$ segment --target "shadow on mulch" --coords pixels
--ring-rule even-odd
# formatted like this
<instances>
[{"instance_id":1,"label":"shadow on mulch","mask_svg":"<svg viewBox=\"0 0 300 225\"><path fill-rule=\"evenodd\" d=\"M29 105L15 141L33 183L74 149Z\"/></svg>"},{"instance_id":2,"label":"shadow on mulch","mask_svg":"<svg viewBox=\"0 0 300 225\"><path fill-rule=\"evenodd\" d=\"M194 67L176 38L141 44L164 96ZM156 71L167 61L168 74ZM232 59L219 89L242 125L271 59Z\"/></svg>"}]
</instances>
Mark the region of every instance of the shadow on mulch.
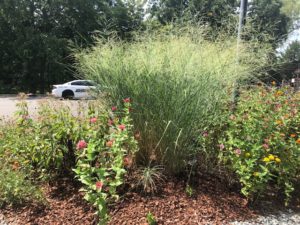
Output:
<instances>
[{"instance_id":1,"label":"shadow on mulch","mask_svg":"<svg viewBox=\"0 0 300 225\"><path fill-rule=\"evenodd\" d=\"M159 185L159 192L154 195L144 195L135 191L123 190L124 194L118 203L110 207L110 214L111 218L110 225L147 225L146 215L150 211L154 216L159 224L181 225L218 224L229 224L233 221L242 221L256 218L258 215L266 213L266 208L280 210L283 205L281 199L276 197L276 201L265 200L261 201L257 204L251 206L247 205L247 200L235 191L229 190L227 186L219 179L206 177L200 177L194 186L195 195L189 198L185 191L185 181L170 179L166 182ZM49 205L45 207L34 205L30 205L16 209L7 209L3 212L11 224L25 225L92 225L97 223L93 208L87 204L83 198L83 194L79 192L79 185L69 180L60 180L43 188ZM295 199L293 205L300 204ZM299 200L300 198L293 198Z\"/></svg>"},{"instance_id":2,"label":"shadow on mulch","mask_svg":"<svg viewBox=\"0 0 300 225\"><path fill-rule=\"evenodd\" d=\"M6 219L9 224L18 225L83 225L87 224L88 225L97 224L96 217L93 208L83 199L83 195L79 192L79 188L77 184L67 179L62 179L51 184L43 187L43 190L45 194L48 204L47 206L35 205L27 205L23 207L4 209L3 214L5 215Z\"/></svg>"}]
</instances>

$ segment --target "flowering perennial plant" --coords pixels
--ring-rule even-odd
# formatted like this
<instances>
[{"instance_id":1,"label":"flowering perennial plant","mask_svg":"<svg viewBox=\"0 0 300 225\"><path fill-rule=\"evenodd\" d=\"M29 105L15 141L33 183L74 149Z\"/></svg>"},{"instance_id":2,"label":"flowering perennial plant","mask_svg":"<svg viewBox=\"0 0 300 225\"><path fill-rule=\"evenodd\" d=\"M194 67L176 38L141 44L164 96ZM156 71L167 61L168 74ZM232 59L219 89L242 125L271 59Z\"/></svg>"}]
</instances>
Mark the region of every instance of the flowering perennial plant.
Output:
<instances>
[{"instance_id":1,"label":"flowering perennial plant","mask_svg":"<svg viewBox=\"0 0 300 225\"><path fill-rule=\"evenodd\" d=\"M233 115L229 117L228 127L224 139L220 141L223 148L219 156L237 175L242 185L242 193L251 199L254 195L259 196L259 194L265 193L268 187L272 186L274 190L285 189L286 200L288 201L291 193L294 189L293 184L299 174L300 158L300 146L299 142L300 132L300 117L299 113L300 107L300 96L296 94L289 88L282 88L278 89L275 87L270 88L258 87L253 90L243 92L238 106Z\"/></svg>"},{"instance_id":2,"label":"flowering perennial plant","mask_svg":"<svg viewBox=\"0 0 300 225\"><path fill-rule=\"evenodd\" d=\"M124 100L124 109L118 113L116 108L112 108L114 118L101 118L107 120L102 122L107 130L103 136L103 132L98 132L99 127L92 125L84 140L78 141L77 148L82 150L77 150L77 164L74 170L76 176L82 183L84 185L82 189L85 193L85 199L96 207L99 218L99 224L106 224L108 220L107 204L112 202L118 200L117 189L123 182L123 177L126 172L125 168L128 168L132 160L137 149L137 145L132 130L131 119L129 114L130 102L129 98Z\"/></svg>"}]
</instances>

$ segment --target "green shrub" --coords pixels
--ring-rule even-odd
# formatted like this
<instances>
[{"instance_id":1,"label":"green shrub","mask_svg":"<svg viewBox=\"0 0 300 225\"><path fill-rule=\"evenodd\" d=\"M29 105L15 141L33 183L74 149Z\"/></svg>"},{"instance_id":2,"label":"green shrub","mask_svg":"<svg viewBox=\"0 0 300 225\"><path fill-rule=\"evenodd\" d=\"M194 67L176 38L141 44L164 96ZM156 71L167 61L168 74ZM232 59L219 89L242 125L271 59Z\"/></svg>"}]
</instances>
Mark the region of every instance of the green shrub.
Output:
<instances>
[{"instance_id":1,"label":"green shrub","mask_svg":"<svg viewBox=\"0 0 300 225\"><path fill-rule=\"evenodd\" d=\"M252 49L242 45L239 55L241 63L237 64L236 55L236 40L229 37L212 42L203 39L203 29L184 29L166 34L147 35L138 37L135 42L127 43L113 40L109 41L98 40L97 45L88 51L77 52L78 68L88 79L94 80L100 84L103 91L108 93L108 97L114 102L126 97L131 97L133 101L133 112L132 116L135 130L141 135L139 142L140 151L138 159L154 156L159 163L163 165L170 171L175 173L183 170L187 160L196 153L195 141L200 132L220 120L223 115L221 108L230 96L228 90L236 79L249 76L257 67L258 63L263 64L266 59L265 55L258 53L253 54Z\"/></svg>"},{"instance_id":2,"label":"green shrub","mask_svg":"<svg viewBox=\"0 0 300 225\"><path fill-rule=\"evenodd\" d=\"M299 102L300 98L299 94L294 94L291 89L287 88L278 89L274 87L270 88L261 87L257 87L252 89L243 91L237 110L229 118L228 126L224 140L220 140L220 157L237 175L242 185L242 193L252 199L254 195L258 196L270 191L268 187L273 187L272 191L283 189L288 200L290 197L290 193L294 190L293 185L297 180L300 172L300 117L299 113L300 107Z\"/></svg>"},{"instance_id":3,"label":"green shrub","mask_svg":"<svg viewBox=\"0 0 300 225\"><path fill-rule=\"evenodd\" d=\"M62 174L67 175L75 165L76 161L75 148L75 144L89 131L90 125L90 117L93 115L103 114L104 116L109 117L107 113L99 102L90 102L85 107L79 102L79 109L70 108L67 104L56 104L51 101L45 101L40 105L37 116L30 117L26 101L19 101L16 119L10 122L3 122L0 128L0 156L5 157L7 162L11 162L18 161L25 172L30 176L37 175L42 178L46 178L53 175ZM86 112L82 112L82 109L86 109ZM79 115L74 115L76 113Z\"/></svg>"},{"instance_id":4,"label":"green shrub","mask_svg":"<svg viewBox=\"0 0 300 225\"><path fill-rule=\"evenodd\" d=\"M30 202L35 202L43 204L45 203L45 199L40 189L29 181L24 173L18 170L19 165L16 161L12 166L14 170L8 166L4 169L3 165L0 169L0 207L7 205L18 205Z\"/></svg>"}]
</instances>

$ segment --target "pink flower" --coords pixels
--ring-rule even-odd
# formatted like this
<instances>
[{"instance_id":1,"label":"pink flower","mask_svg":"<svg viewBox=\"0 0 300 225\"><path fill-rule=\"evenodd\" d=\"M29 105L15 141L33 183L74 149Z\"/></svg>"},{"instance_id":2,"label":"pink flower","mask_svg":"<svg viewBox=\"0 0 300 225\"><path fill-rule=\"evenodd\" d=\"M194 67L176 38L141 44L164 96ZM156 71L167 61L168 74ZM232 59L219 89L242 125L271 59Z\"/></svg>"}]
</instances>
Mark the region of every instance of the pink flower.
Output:
<instances>
[{"instance_id":1,"label":"pink flower","mask_svg":"<svg viewBox=\"0 0 300 225\"><path fill-rule=\"evenodd\" d=\"M30 119L29 115L22 115L22 118L25 120L29 120Z\"/></svg>"},{"instance_id":2,"label":"pink flower","mask_svg":"<svg viewBox=\"0 0 300 225\"><path fill-rule=\"evenodd\" d=\"M96 123L97 122L97 118L95 117L94 117L90 119L91 124L92 123Z\"/></svg>"},{"instance_id":3,"label":"pink flower","mask_svg":"<svg viewBox=\"0 0 300 225\"><path fill-rule=\"evenodd\" d=\"M80 149L78 150L83 149L87 147L87 143L83 140L80 140L77 144L77 149Z\"/></svg>"},{"instance_id":4,"label":"pink flower","mask_svg":"<svg viewBox=\"0 0 300 225\"><path fill-rule=\"evenodd\" d=\"M101 190L103 186L103 182L101 181L97 181L95 185L96 185L96 189L99 190Z\"/></svg>"},{"instance_id":5,"label":"pink flower","mask_svg":"<svg viewBox=\"0 0 300 225\"><path fill-rule=\"evenodd\" d=\"M221 149L222 151L225 147L224 144L219 144L220 151Z\"/></svg>"},{"instance_id":6,"label":"pink flower","mask_svg":"<svg viewBox=\"0 0 300 225\"><path fill-rule=\"evenodd\" d=\"M118 110L117 109L117 107L116 106L112 106L111 110L114 111Z\"/></svg>"},{"instance_id":7,"label":"pink flower","mask_svg":"<svg viewBox=\"0 0 300 225\"><path fill-rule=\"evenodd\" d=\"M112 121L114 120L109 119L108 121L108 125L111 126L112 126L114 122Z\"/></svg>"},{"instance_id":8,"label":"pink flower","mask_svg":"<svg viewBox=\"0 0 300 225\"><path fill-rule=\"evenodd\" d=\"M240 155L241 153L241 149L235 149L235 151L234 151L236 155Z\"/></svg>"},{"instance_id":9,"label":"pink flower","mask_svg":"<svg viewBox=\"0 0 300 225\"><path fill-rule=\"evenodd\" d=\"M119 125L118 127L121 131L125 130L126 126L123 124Z\"/></svg>"},{"instance_id":10,"label":"pink flower","mask_svg":"<svg viewBox=\"0 0 300 225\"><path fill-rule=\"evenodd\" d=\"M268 149L269 147L269 145L265 143L261 146L263 146L263 148Z\"/></svg>"},{"instance_id":11,"label":"pink flower","mask_svg":"<svg viewBox=\"0 0 300 225\"><path fill-rule=\"evenodd\" d=\"M124 103L128 103L132 100L130 98L126 98L124 99L123 100Z\"/></svg>"},{"instance_id":12,"label":"pink flower","mask_svg":"<svg viewBox=\"0 0 300 225\"><path fill-rule=\"evenodd\" d=\"M208 132L206 131L205 130L202 134L203 137L207 137L208 136Z\"/></svg>"}]
</instances>

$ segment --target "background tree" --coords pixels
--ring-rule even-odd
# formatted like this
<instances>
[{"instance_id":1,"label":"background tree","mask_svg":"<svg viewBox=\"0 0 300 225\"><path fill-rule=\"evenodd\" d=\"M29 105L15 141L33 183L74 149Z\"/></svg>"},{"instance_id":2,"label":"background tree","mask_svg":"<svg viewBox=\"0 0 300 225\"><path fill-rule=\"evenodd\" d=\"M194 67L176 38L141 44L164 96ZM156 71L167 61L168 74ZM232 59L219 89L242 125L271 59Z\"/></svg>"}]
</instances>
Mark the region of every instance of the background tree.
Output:
<instances>
[{"instance_id":1,"label":"background tree","mask_svg":"<svg viewBox=\"0 0 300 225\"><path fill-rule=\"evenodd\" d=\"M226 24L228 19L233 15L235 15L235 11L237 4L237 0L209 0L211 1L203 0L150 0L152 5L151 9L151 13L152 17L156 18L163 24L165 24L176 21L188 20L199 21L207 23L211 26L216 27Z\"/></svg>"},{"instance_id":2,"label":"background tree","mask_svg":"<svg viewBox=\"0 0 300 225\"><path fill-rule=\"evenodd\" d=\"M300 61L300 41L293 41L288 47L286 51L284 52L282 56L283 60L288 62L295 63L299 63Z\"/></svg>"},{"instance_id":3,"label":"background tree","mask_svg":"<svg viewBox=\"0 0 300 225\"><path fill-rule=\"evenodd\" d=\"M63 82L70 79L74 76L74 71L71 70L73 61L69 56L70 54L69 43L72 42L83 47L93 44L93 35L109 36L113 33L117 34L120 38L126 39L130 38L130 32L140 28L142 22L141 5L134 4L134 0L124 2L120 0L8 0L0 0L0 6L0 83L11 91L11 87L18 87L16 91L26 91L35 92L38 90L42 93L49 89L50 84L58 82Z\"/></svg>"},{"instance_id":4,"label":"background tree","mask_svg":"<svg viewBox=\"0 0 300 225\"><path fill-rule=\"evenodd\" d=\"M261 42L269 42L275 47L273 48L277 47L278 43L286 38L289 28L290 23L290 18L285 14L283 14L281 10L283 6L283 2L280 0L254 0L249 2L248 11L248 28L247 35L247 39L253 39L257 40Z\"/></svg>"}]
</instances>

